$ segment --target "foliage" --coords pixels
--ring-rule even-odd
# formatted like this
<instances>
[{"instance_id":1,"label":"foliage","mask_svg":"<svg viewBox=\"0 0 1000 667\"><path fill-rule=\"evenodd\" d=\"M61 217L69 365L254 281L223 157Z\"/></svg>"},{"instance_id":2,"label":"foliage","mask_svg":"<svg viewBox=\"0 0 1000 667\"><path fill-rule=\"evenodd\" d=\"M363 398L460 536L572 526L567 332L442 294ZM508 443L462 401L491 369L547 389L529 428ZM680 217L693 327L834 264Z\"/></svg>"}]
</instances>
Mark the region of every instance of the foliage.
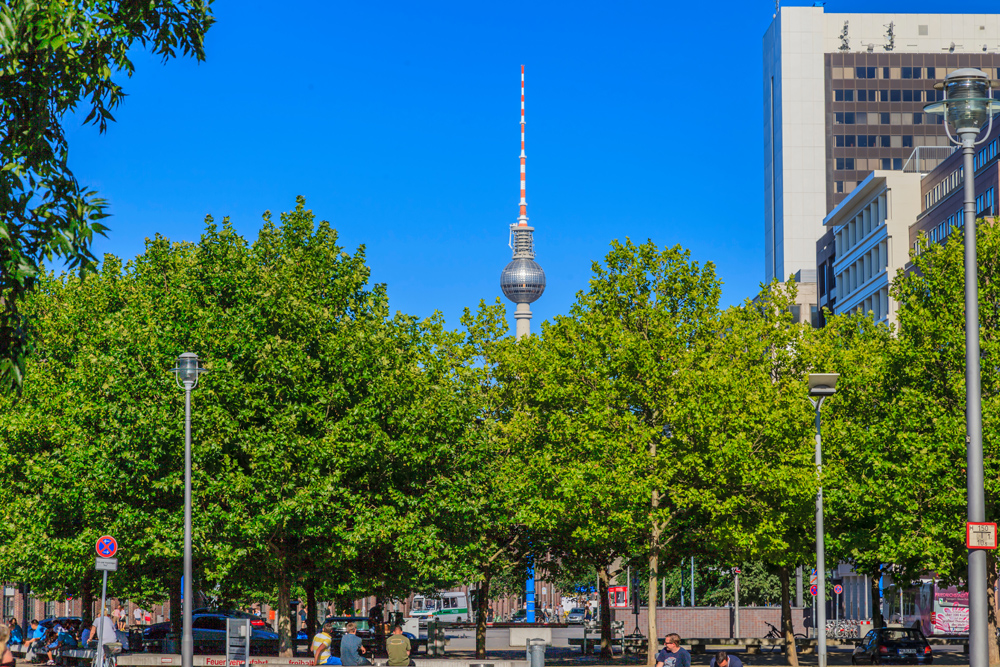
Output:
<instances>
[{"instance_id":1,"label":"foliage","mask_svg":"<svg viewBox=\"0 0 1000 667\"><path fill-rule=\"evenodd\" d=\"M136 43L168 60L180 53L204 60L203 36L213 21L209 7L211 0L15 0L0 7L0 269L0 382L6 387L22 385L30 331L20 305L39 277L41 262L59 257L68 268L90 271L98 264L90 249L94 234L104 234L107 203L95 192L80 185L69 166L69 146L62 125L63 117L81 107L89 111L85 122L94 122L102 133L126 94L115 79L135 71L129 54Z\"/></svg>"}]
</instances>

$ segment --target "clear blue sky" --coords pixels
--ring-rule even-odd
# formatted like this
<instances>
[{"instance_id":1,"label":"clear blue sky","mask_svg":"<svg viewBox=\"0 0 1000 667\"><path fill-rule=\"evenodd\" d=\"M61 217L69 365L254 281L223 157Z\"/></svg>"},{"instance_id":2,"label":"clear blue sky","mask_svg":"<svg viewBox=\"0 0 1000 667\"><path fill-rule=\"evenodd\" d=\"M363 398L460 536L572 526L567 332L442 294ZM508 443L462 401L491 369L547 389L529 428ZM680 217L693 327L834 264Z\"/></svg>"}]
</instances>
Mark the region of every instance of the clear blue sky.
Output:
<instances>
[{"instance_id":1,"label":"clear blue sky","mask_svg":"<svg viewBox=\"0 0 1000 667\"><path fill-rule=\"evenodd\" d=\"M392 308L424 317L440 309L455 327L463 307L500 296L499 273L509 260L508 225L518 217L519 65L526 65L528 215L536 229L537 258L549 278L545 295L533 305L535 324L567 310L613 238L686 246L697 261L713 261L724 283L724 303L736 303L755 293L763 274L761 39L775 9L772 1L668 2L366 2L217 0L217 22L206 37L207 61L177 60L166 63L139 53L136 74L122 84L129 95L106 135L69 121L72 165L81 182L100 191L111 202L110 234L96 249L129 258L142 251L145 238L159 232L175 240L198 240L205 215L230 216L240 233L255 239L263 211L289 211L299 193L319 218L332 221L349 251L364 243L375 282L387 282ZM829 0L825 11L996 12L993 2L971 0L959 6L918 0Z\"/></svg>"}]
</instances>

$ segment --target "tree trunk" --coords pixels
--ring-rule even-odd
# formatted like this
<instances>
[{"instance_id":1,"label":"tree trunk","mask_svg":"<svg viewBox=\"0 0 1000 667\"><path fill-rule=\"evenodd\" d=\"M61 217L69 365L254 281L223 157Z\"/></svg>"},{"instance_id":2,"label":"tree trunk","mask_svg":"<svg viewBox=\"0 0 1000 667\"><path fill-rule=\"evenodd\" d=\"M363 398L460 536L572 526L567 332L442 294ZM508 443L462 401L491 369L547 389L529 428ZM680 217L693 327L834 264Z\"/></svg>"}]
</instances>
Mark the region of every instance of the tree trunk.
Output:
<instances>
[{"instance_id":1,"label":"tree trunk","mask_svg":"<svg viewBox=\"0 0 1000 667\"><path fill-rule=\"evenodd\" d=\"M658 556L660 529L658 522L654 520L652 535L652 548L649 560L649 576L647 596L648 600L647 627L647 662L650 667L655 666L658 649L658 632L656 622L656 607L658 588ZM654 513L658 505L658 492L654 490L652 494L652 506ZM633 582L629 582L630 587Z\"/></svg>"},{"instance_id":2,"label":"tree trunk","mask_svg":"<svg viewBox=\"0 0 1000 667\"><path fill-rule=\"evenodd\" d=\"M476 659L486 659L486 641L487 619L489 607L489 592L492 573L487 568L482 581L478 584L476 618L476 646L475 653Z\"/></svg>"},{"instance_id":3,"label":"tree trunk","mask_svg":"<svg viewBox=\"0 0 1000 667\"><path fill-rule=\"evenodd\" d=\"M790 574L788 565L783 565L778 569L781 591L781 624L785 642L785 651L788 664L792 667L798 667L797 647L795 643L794 628L791 612Z\"/></svg>"},{"instance_id":4,"label":"tree trunk","mask_svg":"<svg viewBox=\"0 0 1000 667\"><path fill-rule=\"evenodd\" d=\"M290 595L291 583L286 572L282 571L279 579L277 608L276 613L277 627L279 638L279 657L294 657L294 651L291 635L290 610Z\"/></svg>"},{"instance_id":5,"label":"tree trunk","mask_svg":"<svg viewBox=\"0 0 1000 667\"><path fill-rule=\"evenodd\" d=\"M81 612L82 623L81 628L91 628L93 620L92 615L93 605L93 574L95 570L88 568L85 573L81 585L81 603L82 607Z\"/></svg>"},{"instance_id":6,"label":"tree trunk","mask_svg":"<svg viewBox=\"0 0 1000 667\"><path fill-rule=\"evenodd\" d=\"M601 629L601 645L600 660L611 660L613 657L611 627L611 613L610 602L608 596L609 581L610 577L606 566L601 566L597 570L599 584L598 588Z\"/></svg>"},{"instance_id":7,"label":"tree trunk","mask_svg":"<svg viewBox=\"0 0 1000 667\"><path fill-rule=\"evenodd\" d=\"M880 573L877 569L871 576L870 594L871 598L871 605L872 625L873 629L879 629L884 627L884 622L881 607L881 598L879 592L879 587Z\"/></svg>"},{"instance_id":8,"label":"tree trunk","mask_svg":"<svg viewBox=\"0 0 1000 667\"><path fill-rule=\"evenodd\" d=\"M181 603L181 576L178 571L170 582L169 587L170 617L172 632L177 633L177 646L180 647L180 640L183 627L183 619Z\"/></svg>"},{"instance_id":9,"label":"tree trunk","mask_svg":"<svg viewBox=\"0 0 1000 667\"><path fill-rule=\"evenodd\" d=\"M988 587L987 591L988 609L988 660L990 667L1000 667L1000 651L998 651L997 632L997 601L996 591L998 575L997 560L994 551L987 551L987 573Z\"/></svg>"},{"instance_id":10,"label":"tree trunk","mask_svg":"<svg viewBox=\"0 0 1000 667\"><path fill-rule=\"evenodd\" d=\"M318 626L316 591L315 583L308 580L305 584L307 611L306 620L306 632L309 639L317 634L317 624Z\"/></svg>"}]
</instances>

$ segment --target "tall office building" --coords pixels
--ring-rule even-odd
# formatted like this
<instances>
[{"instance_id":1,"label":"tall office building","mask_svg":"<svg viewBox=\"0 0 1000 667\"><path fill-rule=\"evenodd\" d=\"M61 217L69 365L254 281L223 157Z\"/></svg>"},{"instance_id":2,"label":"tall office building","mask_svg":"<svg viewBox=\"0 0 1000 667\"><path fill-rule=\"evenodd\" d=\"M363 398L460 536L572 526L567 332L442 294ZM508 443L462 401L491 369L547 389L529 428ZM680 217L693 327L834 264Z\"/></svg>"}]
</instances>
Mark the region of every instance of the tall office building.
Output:
<instances>
[{"instance_id":1,"label":"tall office building","mask_svg":"<svg viewBox=\"0 0 1000 667\"><path fill-rule=\"evenodd\" d=\"M824 232L823 221L829 212L874 170L927 172L951 152L940 118L923 115L922 106L938 97L932 86L954 68L976 67L1000 79L1000 14L826 14L821 7L781 7L763 38L764 153L765 173L765 278L785 280L792 274L811 274L816 269L817 241Z\"/></svg>"}]
</instances>

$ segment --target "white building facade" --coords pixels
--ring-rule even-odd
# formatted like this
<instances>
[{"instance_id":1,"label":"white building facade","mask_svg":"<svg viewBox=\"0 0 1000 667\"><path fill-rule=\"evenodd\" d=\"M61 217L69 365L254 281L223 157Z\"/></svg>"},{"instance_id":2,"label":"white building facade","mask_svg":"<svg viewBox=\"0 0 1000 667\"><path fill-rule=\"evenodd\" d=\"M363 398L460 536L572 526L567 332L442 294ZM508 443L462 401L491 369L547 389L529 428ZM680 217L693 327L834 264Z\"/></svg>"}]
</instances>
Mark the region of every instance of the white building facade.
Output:
<instances>
[{"instance_id":1,"label":"white building facade","mask_svg":"<svg viewBox=\"0 0 1000 667\"><path fill-rule=\"evenodd\" d=\"M835 298L834 315L858 311L871 314L876 322L894 324L898 307L890 295L890 284L900 270L905 268L909 260L909 228L916 220L921 208L920 174L891 171L874 171L857 186L823 221L824 227L833 230L837 257L833 265L835 284L831 289Z\"/></svg>"},{"instance_id":2,"label":"white building facade","mask_svg":"<svg viewBox=\"0 0 1000 667\"><path fill-rule=\"evenodd\" d=\"M959 67L981 67L992 77L1000 77L1000 14L826 14L822 7L781 7L763 38L763 87L765 280L784 280L801 270L815 269L816 242L824 231L821 223L828 213L874 169L902 171L907 156L918 146L946 146L943 127L921 111L933 94L933 80L941 80L949 70Z\"/></svg>"}]
</instances>

